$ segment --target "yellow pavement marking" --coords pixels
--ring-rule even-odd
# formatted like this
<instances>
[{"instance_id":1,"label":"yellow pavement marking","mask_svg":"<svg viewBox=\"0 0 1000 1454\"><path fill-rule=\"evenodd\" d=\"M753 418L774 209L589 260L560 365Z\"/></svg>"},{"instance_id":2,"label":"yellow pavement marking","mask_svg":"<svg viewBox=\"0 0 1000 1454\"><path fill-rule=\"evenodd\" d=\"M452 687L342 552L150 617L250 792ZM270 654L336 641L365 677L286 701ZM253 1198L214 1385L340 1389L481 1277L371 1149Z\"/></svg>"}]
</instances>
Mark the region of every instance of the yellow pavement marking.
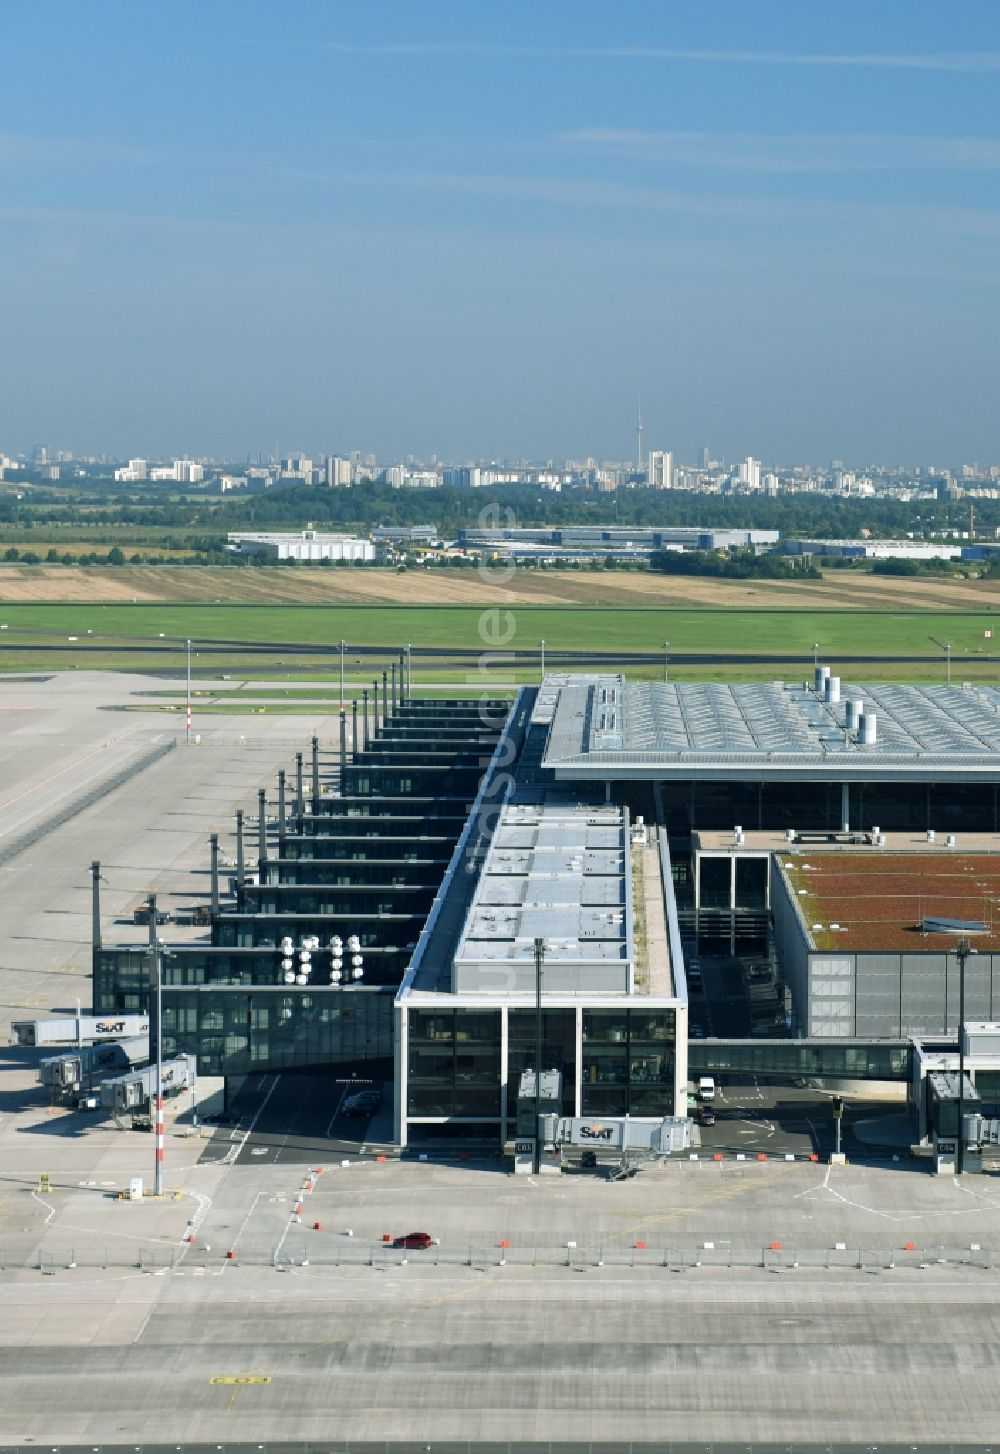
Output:
<instances>
[{"instance_id":1,"label":"yellow pavement marking","mask_svg":"<svg viewBox=\"0 0 1000 1454\"><path fill-rule=\"evenodd\" d=\"M271 1383L271 1376L265 1375L247 1374L249 1375L224 1375L212 1376L209 1381L212 1385L262 1385Z\"/></svg>"}]
</instances>

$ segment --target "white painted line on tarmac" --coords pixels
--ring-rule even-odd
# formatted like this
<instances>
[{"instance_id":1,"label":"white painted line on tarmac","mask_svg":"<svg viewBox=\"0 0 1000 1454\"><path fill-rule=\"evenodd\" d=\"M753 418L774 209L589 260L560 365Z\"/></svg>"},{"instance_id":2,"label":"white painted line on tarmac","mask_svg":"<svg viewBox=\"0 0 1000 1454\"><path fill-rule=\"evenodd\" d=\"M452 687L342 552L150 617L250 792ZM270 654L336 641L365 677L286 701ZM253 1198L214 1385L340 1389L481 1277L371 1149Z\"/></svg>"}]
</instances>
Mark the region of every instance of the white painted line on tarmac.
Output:
<instances>
[{"instance_id":1,"label":"white painted line on tarmac","mask_svg":"<svg viewBox=\"0 0 1000 1454\"><path fill-rule=\"evenodd\" d=\"M343 1088L339 1099L330 1121L326 1129L325 1136L328 1139L332 1139L332 1130L346 1098L349 1087L346 1084Z\"/></svg>"},{"instance_id":2,"label":"white painted line on tarmac","mask_svg":"<svg viewBox=\"0 0 1000 1454\"><path fill-rule=\"evenodd\" d=\"M261 1197L265 1193L259 1190L254 1197L250 1207L247 1212L242 1221L235 1237L231 1243L231 1250L235 1251L246 1227Z\"/></svg>"},{"instance_id":3,"label":"white painted line on tarmac","mask_svg":"<svg viewBox=\"0 0 1000 1454\"><path fill-rule=\"evenodd\" d=\"M49 1214L45 1219L46 1226L56 1214L56 1208L49 1203L43 1200L34 1190L31 1194L32 1198L40 1203L43 1207L47 1208Z\"/></svg>"}]
</instances>

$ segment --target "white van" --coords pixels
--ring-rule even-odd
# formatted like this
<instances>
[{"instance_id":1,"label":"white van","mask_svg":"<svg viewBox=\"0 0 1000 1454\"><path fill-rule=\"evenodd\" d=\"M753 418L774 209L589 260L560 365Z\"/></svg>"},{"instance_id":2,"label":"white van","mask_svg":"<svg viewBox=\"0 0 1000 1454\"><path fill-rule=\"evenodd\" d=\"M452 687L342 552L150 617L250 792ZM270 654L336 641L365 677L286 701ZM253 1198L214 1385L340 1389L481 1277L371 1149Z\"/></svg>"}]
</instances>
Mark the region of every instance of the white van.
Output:
<instances>
[{"instance_id":1,"label":"white van","mask_svg":"<svg viewBox=\"0 0 1000 1454\"><path fill-rule=\"evenodd\" d=\"M698 1087L698 1096L701 1101L714 1101L716 1094L716 1087L713 1076L703 1076L699 1078Z\"/></svg>"}]
</instances>

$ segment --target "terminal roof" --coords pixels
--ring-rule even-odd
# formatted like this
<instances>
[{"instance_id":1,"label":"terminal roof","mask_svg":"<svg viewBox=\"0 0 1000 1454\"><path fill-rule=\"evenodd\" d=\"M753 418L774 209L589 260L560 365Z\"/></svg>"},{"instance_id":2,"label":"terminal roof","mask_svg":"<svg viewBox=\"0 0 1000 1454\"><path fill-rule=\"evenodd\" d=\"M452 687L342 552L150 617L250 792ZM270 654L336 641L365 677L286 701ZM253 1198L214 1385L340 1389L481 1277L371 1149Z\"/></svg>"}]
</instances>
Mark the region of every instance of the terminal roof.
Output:
<instances>
[{"instance_id":1,"label":"terminal roof","mask_svg":"<svg viewBox=\"0 0 1000 1454\"><path fill-rule=\"evenodd\" d=\"M1000 691L994 687L869 685L841 684L839 702L828 702L808 683L627 683L622 676L568 678L546 683L538 698L536 721L550 724L542 764L560 780L685 779L873 782L882 781L995 781L1000 779ZM876 721L876 741L867 744L848 725L848 700L860 701Z\"/></svg>"},{"instance_id":2,"label":"terminal roof","mask_svg":"<svg viewBox=\"0 0 1000 1454\"><path fill-rule=\"evenodd\" d=\"M1000 854L934 854L886 853L880 854L822 853L779 856L780 869L799 908L814 949L826 951L889 952L954 951L961 932L930 932L924 927L936 914L979 920L987 927L974 941L976 950L986 953L1000 948L1000 926L995 909L1000 899Z\"/></svg>"},{"instance_id":3,"label":"terminal roof","mask_svg":"<svg viewBox=\"0 0 1000 1454\"><path fill-rule=\"evenodd\" d=\"M455 959L506 960L533 958L535 937L544 938L546 962L627 958L631 906L627 900L626 857L629 847L625 812L617 806L576 805L563 807L514 803L504 811L486 859Z\"/></svg>"}]
</instances>

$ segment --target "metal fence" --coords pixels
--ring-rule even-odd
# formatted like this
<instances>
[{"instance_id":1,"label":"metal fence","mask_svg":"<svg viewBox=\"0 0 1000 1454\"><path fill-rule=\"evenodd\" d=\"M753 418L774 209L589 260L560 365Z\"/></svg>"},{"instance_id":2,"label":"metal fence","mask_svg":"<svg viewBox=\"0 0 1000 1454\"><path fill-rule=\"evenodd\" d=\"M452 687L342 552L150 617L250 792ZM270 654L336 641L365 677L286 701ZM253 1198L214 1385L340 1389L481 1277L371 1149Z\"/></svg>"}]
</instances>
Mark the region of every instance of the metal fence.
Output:
<instances>
[{"instance_id":1,"label":"metal fence","mask_svg":"<svg viewBox=\"0 0 1000 1454\"><path fill-rule=\"evenodd\" d=\"M152 1243L127 1247L103 1242L83 1242L31 1247L0 1243L0 1273L35 1271L43 1275L85 1269L130 1269L152 1273L180 1267L193 1272L219 1272L226 1266L271 1267L280 1271L296 1268L366 1268L383 1271L407 1266L465 1268L478 1271L506 1268L547 1267L582 1271L606 1268L674 1272L736 1268L782 1273L802 1269L852 1269L865 1272L957 1266L988 1272L994 1265L992 1248L979 1246L876 1246L820 1248L811 1247L706 1245L699 1247L497 1245L481 1243L411 1249L317 1235L284 1239L280 1245L229 1248L224 1245Z\"/></svg>"},{"instance_id":2,"label":"metal fence","mask_svg":"<svg viewBox=\"0 0 1000 1454\"><path fill-rule=\"evenodd\" d=\"M880 1454L908 1454L916 1449L922 1454L995 1454L995 1446L939 1442L859 1444L832 1442L813 1443L784 1441L780 1443L735 1441L691 1442L678 1441L646 1442L624 1440L547 1442L436 1440L389 1441L326 1439L318 1438L308 1441L294 1440L244 1443L238 1442L129 1443L121 1446L109 1441L89 1442L84 1446L44 1443L50 1454L175 1454L179 1449L186 1454L425 1454L429 1449L435 1454L870 1454L876 1446ZM0 1443L3 1454L37 1454L38 1444L19 1445Z\"/></svg>"}]
</instances>

